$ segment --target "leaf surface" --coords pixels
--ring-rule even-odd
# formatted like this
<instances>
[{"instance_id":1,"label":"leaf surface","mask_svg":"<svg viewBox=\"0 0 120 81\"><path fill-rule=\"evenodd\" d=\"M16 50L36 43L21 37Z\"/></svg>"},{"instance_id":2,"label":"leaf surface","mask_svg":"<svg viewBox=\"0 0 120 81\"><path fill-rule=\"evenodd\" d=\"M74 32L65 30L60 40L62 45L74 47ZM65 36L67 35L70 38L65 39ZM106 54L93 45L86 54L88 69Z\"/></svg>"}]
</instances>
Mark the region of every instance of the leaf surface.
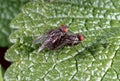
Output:
<instances>
[{"instance_id":1,"label":"leaf surface","mask_svg":"<svg viewBox=\"0 0 120 81\"><path fill-rule=\"evenodd\" d=\"M8 69L4 77L6 81L15 81L13 80L22 81L107 81L119 81L120 79L120 67L119 69L120 61L120 52L119 48L120 44L120 26L120 19L119 0L106 0L108 1L100 0L88 0L90 1L82 0L61 0L50 2L46 2L40 0L26 4L22 10L22 14L21 12L15 19L14 18L11 24L11 27L14 28L19 29L10 35L10 41L14 43L14 44L7 52L5 58L8 60L13 62L13 63ZM41 34L43 34L48 30L53 29L60 26L62 24L64 24L70 26L69 30L70 30L75 33L81 32L85 37L85 39L83 42L84 47L83 48L80 44L74 47L66 47L63 49L56 50L59 52L58 59L56 59L56 51L52 51L44 50L43 51L39 53L37 52L40 45L36 45L32 44L32 42L35 38L37 36ZM47 57L50 53L50 57L47 59L47 63L44 57L48 58Z\"/></svg>"},{"instance_id":2,"label":"leaf surface","mask_svg":"<svg viewBox=\"0 0 120 81\"><path fill-rule=\"evenodd\" d=\"M10 46L10 43L8 38L10 34L12 31L12 30L9 25L11 20L20 12L20 9L23 5L24 4L29 1L31 0L15 0L17 1L11 0L0 0L0 45L1 47Z\"/></svg>"}]
</instances>

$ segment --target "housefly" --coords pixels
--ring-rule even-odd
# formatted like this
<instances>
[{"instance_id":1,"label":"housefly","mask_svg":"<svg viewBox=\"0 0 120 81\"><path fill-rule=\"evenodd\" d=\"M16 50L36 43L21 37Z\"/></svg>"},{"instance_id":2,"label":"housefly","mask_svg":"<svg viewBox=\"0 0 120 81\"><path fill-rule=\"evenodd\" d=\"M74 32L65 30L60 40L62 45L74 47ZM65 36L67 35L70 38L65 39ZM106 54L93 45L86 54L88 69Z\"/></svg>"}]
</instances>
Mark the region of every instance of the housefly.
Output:
<instances>
[{"instance_id":1,"label":"housefly","mask_svg":"<svg viewBox=\"0 0 120 81\"><path fill-rule=\"evenodd\" d=\"M51 49L51 47L53 47L55 42L56 42L61 39L66 33L68 31L68 26L62 25L59 28L52 30L46 33L46 35L44 35L43 36L41 35L37 37L33 42L33 44L36 44L39 43L39 41L43 40L43 42L42 45L39 47L38 52L42 51L45 48ZM44 39L44 40L43 39Z\"/></svg>"},{"instance_id":2,"label":"housefly","mask_svg":"<svg viewBox=\"0 0 120 81\"><path fill-rule=\"evenodd\" d=\"M48 48L51 50L56 50L60 48L64 48L66 46L73 46L77 45L81 43L82 44L81 42L84 40L84 36L82 34L78 33L79 34L75 34L71 33L73 34L65 34L65 35L61 37L62 38L58 40L54 43L50 45L50 44L47 45L47 49ZM57 50L57 55L56 53L57 56L57 60L58 58L58 54L59 54ZM79 51L77 49L74 50ZM46 60L47 62L47 59Z\"/></svg>"},{"instance_id":3,"label":"housefly","mask_svg":"<svg viewBox=\"0 0 120 81\"><path fill-rule=\"evenodd\" d=\"M73 46L77 45L83 41L84 40L84 36L83 35L79 33L75 34L71 33L73 34L66 34L59 40L54 43L51 47L49 45L48 47L53 50L66 46Z\"/></svg>"}]
</instances>

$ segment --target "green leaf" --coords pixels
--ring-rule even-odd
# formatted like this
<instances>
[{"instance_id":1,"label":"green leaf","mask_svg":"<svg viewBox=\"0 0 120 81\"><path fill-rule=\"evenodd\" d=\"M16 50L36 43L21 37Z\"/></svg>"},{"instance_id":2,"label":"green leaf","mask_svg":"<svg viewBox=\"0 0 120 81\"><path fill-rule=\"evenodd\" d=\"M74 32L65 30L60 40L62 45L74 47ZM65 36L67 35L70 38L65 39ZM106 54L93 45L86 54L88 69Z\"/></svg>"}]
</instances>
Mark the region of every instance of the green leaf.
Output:
<instances>
[{"instance_id":1,"label":"green leaf","mask_svg":"<svg viewBox=\"0 0 120 81\"><path fill-rule=\"evenodd\" d=\"M3 77L4 71L1 65L0 66L0 81L3 81Z\"/></svg>"},{"instance_id":2,"label":"green leaf","mask_svg":"<svg viewBox=\"0 0 120 81\"><path fill-rule=\"evenodd\" d=\"M12 31L12 30L9 25L11 20L17 15L20 11L21 6L27 2L31 0L15 0L17 1L11 0L0 0L0 45L1 47L10 46L10 43L8 37Z\"/></svg>"},{"instance_id":3,"label":"green leaf","mask_svg":"<svg viewBox=\"0 0 120 81\"><path fill-rule=\"evenodd\" d=\"M6 52L5 58L9 61L13 62L13 63L7 70L4 77L6 81L61 81L119 81L120 79L120 67L119 69L120 61L120 42L119 44L120 38L120 22L120 15L119 4L120 0L85 0L59 0L51 2L46 2L39 0L37 0L37 1L26 4L23 8L21 13L14 19L13 20L11 24L11 27L17 29L15 32L10 35L10 41L15 44ZM37 52L40 45L36 45L32 44L32 42L35 38L37 36L41 34L43 34L48 30L53 29L60 26L62 24L64 24L69 26L69 30L73 31L75 33L81 32L85 37L85 39L83 42L84 47L83 48L80 44L74 47L66 47L62 49L57 50L59 55L58 56L58 60L57 57L57 53L56 51L52 51L44 50L43 51L39 53ZM45 59L46 58L49 57L48 56L49 55L51 56L47 59L47 63Z\"/></svg>"}]
</instances>

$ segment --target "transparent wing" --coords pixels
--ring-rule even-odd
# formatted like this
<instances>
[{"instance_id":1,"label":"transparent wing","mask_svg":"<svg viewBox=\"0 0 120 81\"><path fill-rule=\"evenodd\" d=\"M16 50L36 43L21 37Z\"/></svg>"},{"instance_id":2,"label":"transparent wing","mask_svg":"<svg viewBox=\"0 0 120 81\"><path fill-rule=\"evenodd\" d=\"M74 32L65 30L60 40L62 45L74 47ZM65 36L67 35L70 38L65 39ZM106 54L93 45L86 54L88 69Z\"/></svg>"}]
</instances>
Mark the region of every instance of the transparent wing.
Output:
<instances>
[{"instance_id":1,"label":"transparent wing","mask_svg":"<svg viewBox=\"0 0 120 81\"><path fill-rule=\"evenodd\" d=\"M37 36L33 41L33 44L37 44L41 43L46 39L47 35L41 35Z\"/></svg>"},{"instance_id":2,"label":"transparent wing","mask_svg":"<svg viewBox=\"0 0 120 81\"><path fill-rule=\"evenodd\" d=\"M43 34L45 35L41 35L35 36L37 37L33 40L33 44L36 44L43 43L43 40L44 42L47 37L53 30L48 30Z\"/></svg>"}]
</instances>

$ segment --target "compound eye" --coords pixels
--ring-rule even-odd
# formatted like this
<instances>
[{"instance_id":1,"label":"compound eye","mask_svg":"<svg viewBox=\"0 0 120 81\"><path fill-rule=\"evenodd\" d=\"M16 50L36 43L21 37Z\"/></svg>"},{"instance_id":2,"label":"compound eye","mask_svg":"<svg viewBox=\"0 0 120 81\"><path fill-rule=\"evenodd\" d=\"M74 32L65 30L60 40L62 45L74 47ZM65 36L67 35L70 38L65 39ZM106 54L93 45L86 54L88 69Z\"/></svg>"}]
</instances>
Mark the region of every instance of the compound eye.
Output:
<instances>
[{"instance_id":1,"label":"compound eye","mask_svg":"<svg viewBox=\"0 0 120 81\"><path fill-rule=\"evenodd\" d=\"M84 36L83 35L79 35L79 40L82 41L84 40Z\"/></svg>"},{"instance_id":2,"label":"compound eye","mask_svg":"<svg viewBox=\"0 0 120 81\"><path fill-rule=\"evenodd\" d=\"M68 31L68 27L63 25L61 25L61 29L63 32L67 32Z\"/></svg>"}]
</instances>

